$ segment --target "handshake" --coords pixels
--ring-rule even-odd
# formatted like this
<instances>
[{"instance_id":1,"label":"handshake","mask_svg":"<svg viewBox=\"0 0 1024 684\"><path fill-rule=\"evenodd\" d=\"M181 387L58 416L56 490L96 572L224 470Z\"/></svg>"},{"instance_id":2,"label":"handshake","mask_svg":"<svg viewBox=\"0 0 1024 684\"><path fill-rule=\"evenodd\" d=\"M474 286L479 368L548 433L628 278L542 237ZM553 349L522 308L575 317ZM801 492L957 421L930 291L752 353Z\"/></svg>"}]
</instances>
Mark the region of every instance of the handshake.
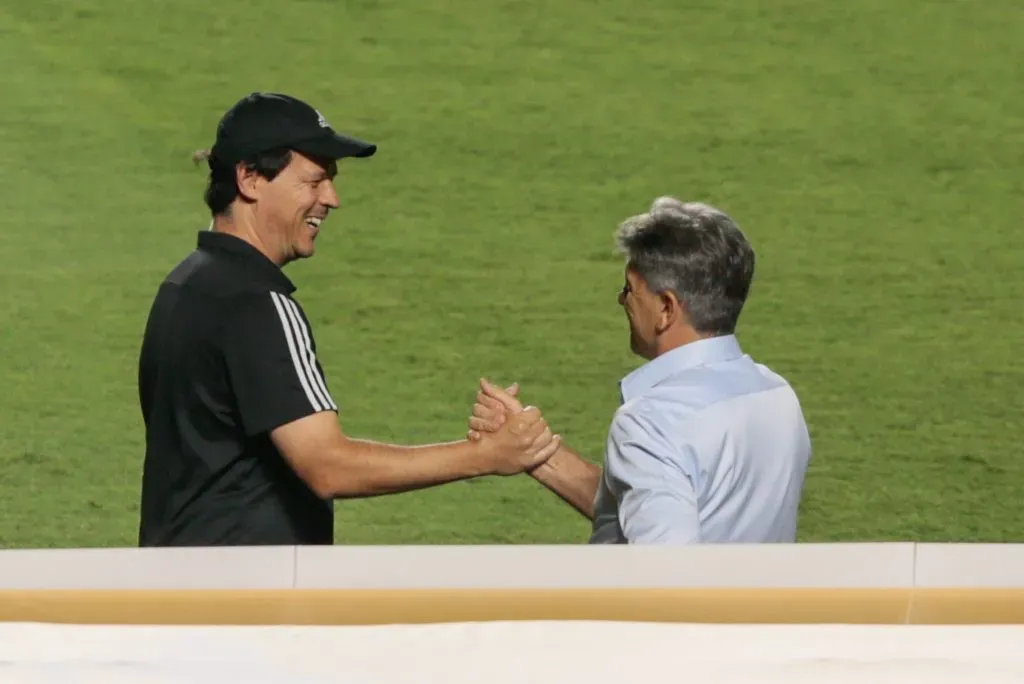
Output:
<instances>
[{"instance_id":1,"label":"handshake","mask_svg":"<svg viewBox=\"0 0 1024 684\"><path fill-rule=\"evenodd\" d=\"M504 390L483 379L470 417L467 437L480 451L480 457L487 462L487 472L496 475L512 475L530 471L543 464L556 453L561 444L560 435L553 435L539 409L533 406L523 407L515 397L518 391L517 384Z\"/></svg>"}]
</instances>

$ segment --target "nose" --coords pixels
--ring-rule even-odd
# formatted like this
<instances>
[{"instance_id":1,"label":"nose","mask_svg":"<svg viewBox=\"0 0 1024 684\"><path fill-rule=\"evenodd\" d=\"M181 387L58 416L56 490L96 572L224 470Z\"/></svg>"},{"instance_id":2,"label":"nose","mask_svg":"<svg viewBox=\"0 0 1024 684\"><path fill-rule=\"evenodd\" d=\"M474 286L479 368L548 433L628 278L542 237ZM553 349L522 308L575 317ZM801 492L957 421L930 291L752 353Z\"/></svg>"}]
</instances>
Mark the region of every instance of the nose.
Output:
<instances>
[{"instance_id":1,"label":"nose","mask_svg":"<svg viewBox=\"0 0 1024 684\"><path fill-rule=\"evenodd\" d=\"M323 184L323 189L321 193L320 201L323 205L333 209L340 207L340 199L333 182L328 182Z\"/></svg>"}]
</instances>

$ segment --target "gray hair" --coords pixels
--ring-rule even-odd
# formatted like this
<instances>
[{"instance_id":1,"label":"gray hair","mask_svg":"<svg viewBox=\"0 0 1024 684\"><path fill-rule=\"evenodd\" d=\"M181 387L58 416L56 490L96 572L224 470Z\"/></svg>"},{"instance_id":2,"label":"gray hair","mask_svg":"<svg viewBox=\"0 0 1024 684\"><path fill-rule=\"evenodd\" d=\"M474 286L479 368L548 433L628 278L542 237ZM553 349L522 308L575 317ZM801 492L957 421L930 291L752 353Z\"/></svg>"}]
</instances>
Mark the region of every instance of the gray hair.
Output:
<instances>
[{"instance_id":1,"label":"gray hair","mask_svg":"<svg viewBox=\"0 0 1024 684\"><path fill-rule=\"evenodd\" d=\"M652 291L660 293L672 291L679 299L693 328L702 334L723 335L733 333L749 292L754 272L755 254L743 233L734 221L721 210L703 203L681 201L672 197L658 197L647 213L633 216L621 223L615 236L618 249L627 257L627 265L641 276Z\"/></svg>"}]
</instances>

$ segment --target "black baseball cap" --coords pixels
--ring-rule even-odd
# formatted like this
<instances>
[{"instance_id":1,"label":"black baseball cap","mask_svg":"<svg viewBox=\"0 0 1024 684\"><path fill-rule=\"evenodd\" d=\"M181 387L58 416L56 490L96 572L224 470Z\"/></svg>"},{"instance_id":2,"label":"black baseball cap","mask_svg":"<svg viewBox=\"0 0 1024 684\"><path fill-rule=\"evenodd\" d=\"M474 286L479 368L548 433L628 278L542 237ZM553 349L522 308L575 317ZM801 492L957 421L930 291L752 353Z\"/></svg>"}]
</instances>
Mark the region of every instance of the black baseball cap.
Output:
<instances>
[{"instance_id":1,"label":"black baseball cap","mask_svg":"<svg viewBox=\"0 0 1024 684\"><path fill-rule=\"evenodd\" d=\"M337 133L320 113L310 105L294 97L279 93L253 92L240 100L226 112L218 124L215 143L211 151L211 157L231 167L244 159L271 149L285 147L313 157L335 160L347 157L371 157L376 151L377 145Z\"/></svg>"}]
</instances>

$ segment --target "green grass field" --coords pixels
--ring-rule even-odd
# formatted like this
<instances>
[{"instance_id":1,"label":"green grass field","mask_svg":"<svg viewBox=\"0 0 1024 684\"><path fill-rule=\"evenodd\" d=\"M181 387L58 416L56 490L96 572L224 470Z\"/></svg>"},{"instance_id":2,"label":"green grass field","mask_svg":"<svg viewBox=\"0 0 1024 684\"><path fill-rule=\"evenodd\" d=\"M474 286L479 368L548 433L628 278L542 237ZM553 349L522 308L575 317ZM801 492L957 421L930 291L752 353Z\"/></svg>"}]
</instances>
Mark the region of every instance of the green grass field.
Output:
<instances>
[{"instance_id":1,"label":"green grass field","mask_svg":"<svg viewBox=\"0 0 1024 684\"><path fill-rule=\"evenodd\" d=\"M754 242L760 264L739 333L748 352L790 378L801 396L816 445L801 521L801 540L1024 541L1024 362L1024 247L1019 222L1024 213L1024 6L1017 0L702 1L475 0L134 3L127 0L9 0L0 6L0 254L0 546L13 547L134 546L143 441L135 387L138 344L155 287L209 221L201 197L205 177L188 156L210 142L221 111L250 90L283 90L311 101L337 127L381 144L376 158L341 165L342 209L326 223L315 258L289 268L317 334L321 357L350 435L410 443L461 438L479 376L522 383L524 399L539 405L567 442L598 461L621 376L636 366L616 298L623 276L610 238L617 223L663 193L716 204L732 214ZM337 504L338 543L577 543L586 539L586 523L532 480L522 477L465 482L425 492Z\"/></svg>"}]
</instances>

